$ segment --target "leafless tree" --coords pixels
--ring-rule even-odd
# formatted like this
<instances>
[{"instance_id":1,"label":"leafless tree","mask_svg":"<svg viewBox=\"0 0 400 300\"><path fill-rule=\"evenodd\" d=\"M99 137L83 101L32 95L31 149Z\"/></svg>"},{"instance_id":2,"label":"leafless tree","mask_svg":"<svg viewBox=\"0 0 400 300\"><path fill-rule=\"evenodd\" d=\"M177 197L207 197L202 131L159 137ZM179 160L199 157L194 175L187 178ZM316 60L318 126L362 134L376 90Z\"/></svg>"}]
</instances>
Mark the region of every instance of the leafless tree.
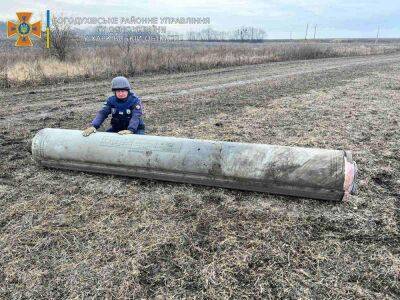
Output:
<instances>
[{"instance_id":1,"label":"leafless tree","mask_svg":"<svg viewBox=\"0 0 400 300\"><path fill-rule=\"evenodd\" d=\"M196 40L197 36L197 33L194 31L189 31L187 34L187 39L190 40Z\"/></svg>"},{"instance_id":2,"label":"leafless tree","mask_svg":"<svg viewBox=\"0 0 400 300\"><path fill-rule=\"evenodd\" d=\"M120 50L128 55L130 54L133 48L134 40L134 34L133 34L130 32L124 32L122 35L122 39L120 43L118 43L118 46Z\"/></svg>"},{"instance_id":3,"label":"leafless tree","mask_svg":"<svg viewBox=\"0 0 400 300\"><path fill-rule=\"evenodd\" d=\"M135 40L135 35L133 32L127 31L123 33L122 34L122 39L120 43L118 43L118 47L123 55L123 58L127 67L127 71L129 74L133 74L135 69L133 59L131 54L132 54L134 46Z\"/></svg>"},{"instance_id":4,"label":"leafless tree","mask_svg":"<svg viewBox=\"0 0 400 300\"><path fill-rule=\"evenodd\" d=\"M262 40L264 38L265 32L263 29L260 29L252 27L244 27L244 26L240 28L235 30L233 35L234 37L234 39L236 39L244 41L246 40L247 41Z\"/></svg>"},{"instance_id":5,"label":"leafless tree","mask_svg":"<svg viewBox=\"0 0 400 300\"><path fill-rule=\"evenodd\" d=\"M73 50L76 46L78 42L78 38L70 25L66 22L60 21L55 17L53 17L50 29L50 33L51 53L52 55L57 57L61 61L65 61L67 57Z\"/></svg>"}]
</instances>

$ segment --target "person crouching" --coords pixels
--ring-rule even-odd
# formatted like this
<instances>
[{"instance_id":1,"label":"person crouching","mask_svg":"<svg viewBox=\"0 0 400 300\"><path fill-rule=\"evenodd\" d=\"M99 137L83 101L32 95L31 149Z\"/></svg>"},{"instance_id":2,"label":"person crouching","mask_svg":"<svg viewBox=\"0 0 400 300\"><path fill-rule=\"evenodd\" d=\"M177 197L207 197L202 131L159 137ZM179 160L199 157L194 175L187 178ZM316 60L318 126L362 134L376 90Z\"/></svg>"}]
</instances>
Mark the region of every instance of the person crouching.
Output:
<instances>
[{"instance_id":1,"label":"person crouching","mask_svg":"<svg viewBox=\"0 0 400 300\"><path fill-rule=\"evenodd\" d=\"M82 132L83 136L88 136L96 131L110 114L112 115L111 122L111 126L106 132L114 132L122 135L129 134L145 134L145 125L142 116L142 106L140 98L131 92L131 86L127 78L122 76L114 77L111 83L111 88L114 93L114 96L110 96L104 104L101 110L97 114L91 123L92 126L88 127Z\"/></svg>"}]
</instances>

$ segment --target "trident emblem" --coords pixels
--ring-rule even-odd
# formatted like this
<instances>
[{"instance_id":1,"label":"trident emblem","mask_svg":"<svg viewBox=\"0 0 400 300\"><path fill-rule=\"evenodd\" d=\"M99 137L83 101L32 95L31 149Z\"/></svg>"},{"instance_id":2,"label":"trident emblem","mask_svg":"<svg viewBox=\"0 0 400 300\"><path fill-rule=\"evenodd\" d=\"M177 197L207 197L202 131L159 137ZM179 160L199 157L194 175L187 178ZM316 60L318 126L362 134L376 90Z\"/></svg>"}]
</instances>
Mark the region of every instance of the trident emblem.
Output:
<instances>
[{"instance_id":1,"label":"trident emblem","mask_svg":"<svg viewBox=\"0 0 400 300\"><path fill-rule=\"evenodd\" d=\"M41 37L41 21L36 22L32 24L29 23L32 13L28 12L17 12L16 14L18 18L18 24L11 21L7 21L7 37L11 37L18 33L18 38L14 46L33 46L30 36L31 34L39 38Z\"/></svg>"}]
</instances>

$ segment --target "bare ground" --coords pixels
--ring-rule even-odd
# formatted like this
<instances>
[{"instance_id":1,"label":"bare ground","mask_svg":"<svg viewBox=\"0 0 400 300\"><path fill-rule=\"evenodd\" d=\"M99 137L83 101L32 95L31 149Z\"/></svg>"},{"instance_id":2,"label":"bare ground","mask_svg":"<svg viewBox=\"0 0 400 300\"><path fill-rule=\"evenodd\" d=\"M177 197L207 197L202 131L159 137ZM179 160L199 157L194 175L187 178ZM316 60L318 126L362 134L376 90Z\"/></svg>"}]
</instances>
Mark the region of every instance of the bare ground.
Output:
<instances>
[{"instance_id":1,"label":"bare ground","mask_svg":"<svg viewBox=\"0 0 400 300\"><path fill-rule=\"evenodd\" d=\"M49 127L82 129L92 118L109 92L109 81L85 82L34 88L0 90L0 153L2 160L0 169L0 298L99 298L108 297L153 298L334 298L394 299L400 297L400 161L400 54L366 57L340 58L246 66L187 73L131 78L136 92L144 100L147 134L352 150L360 170L359 193L347 202L337 203L215 188L42 168L31 161L30 140L39 129Z\"/></svg>"}]
</instances>

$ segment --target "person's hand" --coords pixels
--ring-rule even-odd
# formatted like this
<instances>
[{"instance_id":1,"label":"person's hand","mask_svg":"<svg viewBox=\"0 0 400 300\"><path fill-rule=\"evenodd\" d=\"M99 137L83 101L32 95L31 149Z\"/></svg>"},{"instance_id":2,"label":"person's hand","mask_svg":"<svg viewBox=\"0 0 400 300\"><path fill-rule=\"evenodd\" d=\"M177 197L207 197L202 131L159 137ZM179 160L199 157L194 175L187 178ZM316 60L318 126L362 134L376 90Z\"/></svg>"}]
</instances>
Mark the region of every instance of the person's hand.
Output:
<instances>
[{"instance_id":1,"label":"person's hand","mask_svg":"<svg viewBox=\"0 0 400 300\"><path fill-rule=\"evenodd\" d=\"M84 130L83 129L82 135L85 136L85 137L90 135L91 134L96 132L96 128L94 126L90 126L92 127L89 127Z\"/></svg>"},{"instance_id":2,"label":"person's hand","mask_svg":"<svg viewBox=\"0 0 400 300\"><path fill-rule=\"evenodd\" d=\"M133 133L129 130L121 130L123 131L119 131L118 134L123 135L131 134Z\"/></svg>"}]
</instances>

